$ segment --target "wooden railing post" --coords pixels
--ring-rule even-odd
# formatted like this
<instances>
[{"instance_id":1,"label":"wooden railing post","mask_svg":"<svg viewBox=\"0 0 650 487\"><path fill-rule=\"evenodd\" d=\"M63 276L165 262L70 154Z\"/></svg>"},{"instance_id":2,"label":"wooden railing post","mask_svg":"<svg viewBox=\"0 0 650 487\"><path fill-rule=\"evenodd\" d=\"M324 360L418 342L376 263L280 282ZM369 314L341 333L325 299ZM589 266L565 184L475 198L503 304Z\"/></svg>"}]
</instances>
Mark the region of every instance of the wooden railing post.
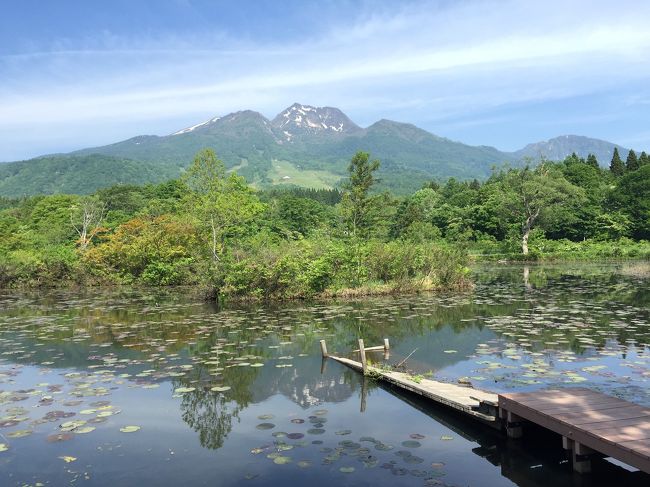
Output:
<instances>
[{"instance_id":1,"label":"wooden railing post","mask_svg":"<svg viewBox=\"0 0 650 487\"><path fill-rule=\"evenodd\" d=\"M322 357L327 357L328 355L327 347L326 345L326 341L324 340L320 340L320 348L321 346Z\"/></svg>"},{"instance_id":2,"label":"wooden railing post","mask_svg":"<svg viewBox=\"0 0 650 487\"><path fill-rule=\"evenodd\" d=\"M367 373L367 367L366 356L363 339L360 338L358 341L359 345L359 350L361 358L362 370L364 377Z\"/></svg>"}]
</instances>

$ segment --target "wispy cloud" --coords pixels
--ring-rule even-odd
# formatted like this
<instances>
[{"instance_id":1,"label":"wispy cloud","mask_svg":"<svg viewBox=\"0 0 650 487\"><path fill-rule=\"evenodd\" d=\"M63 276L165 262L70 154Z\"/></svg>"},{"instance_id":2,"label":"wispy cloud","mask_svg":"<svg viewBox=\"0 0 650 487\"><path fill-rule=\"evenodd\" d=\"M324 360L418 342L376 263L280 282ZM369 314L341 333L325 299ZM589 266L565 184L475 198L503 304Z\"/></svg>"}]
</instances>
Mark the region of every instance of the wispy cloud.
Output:
<instances>
[{"instance_id":1,"label":"wispy cloud","mask_svg":"<svg viewBox=\"0 0 650 487\"><path fill-rule=\"evenodd\" d=\"M476 113L478 118L493 119L488 111L524 103L535 103L613 91L618 86L634 86L650 77L650 31L647 27L650 5L646 2L582 2L463 1L386 4L380 11L362 8L351 19L346 11L316 36L284 39L282 18L277 18L278 34L272 42L206 31L190 36L116 36L107 31L85 42L58 41L50 49L3 55L0 64L0 160L44 149L57 150L56 134L60 134L60 147L105 143L140 133L167 133L207 117L249 107L271 116L292 101L339 106L363 124L378 118L396 118L430 127L453 127L479 132L482 124L468 121ZM648 100L648 93L621 91L621 100Z\"/></svg>"}]
</instances>

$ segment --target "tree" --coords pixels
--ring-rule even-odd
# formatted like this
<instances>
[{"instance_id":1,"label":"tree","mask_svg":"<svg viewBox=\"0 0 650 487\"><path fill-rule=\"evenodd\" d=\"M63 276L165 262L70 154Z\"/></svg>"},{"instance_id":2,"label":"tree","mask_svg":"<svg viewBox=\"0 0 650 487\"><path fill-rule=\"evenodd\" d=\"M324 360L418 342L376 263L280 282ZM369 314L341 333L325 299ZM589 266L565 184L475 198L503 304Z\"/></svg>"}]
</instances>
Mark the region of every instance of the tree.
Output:
<instances>
[{"instance_id":1,"label":"tree","mask_svg":"<svg viewBox=\"0 0 650 487\"><path fill-rule=\"evenodd\" d=\"M542 164L534 170L527 166L523 169L512 169L505 174L501 182L502 209L513 217L521 227L521 246L523 255L528 255L529 251L528 244L530 233L542 215L542 213L551 213L564 205L572 199L584 197L584 192L579 188L568 182L557 168L551 165Z\"/></svg>"},{"instance_id":2,"label":"tree","mask_svg":"<svg viewBox=\"0 0 650 487\"><path fill-rule=\"evenodd\" d=\"M349 179L343 186L344 192L341 204L341 208L344 224L349 236L367 238L374 223L377 215L377 198L370 195L370 191L377 181L373 173L381 166L379 160L370 161L370 155L366 152L359 151L352 158L348 168Z\"/></svg>"},{"instance_id":3,"label":"tree","mask_svg":"<svg viewBox=\"0 0 650 487\"><path fill-rule=\"evenodd\" d=\"M623 175L625 171L625 167L621 159L617 148L615 146L612 159L610 165L610 171L614 176L619 177Z\"/></svg>"},{"instance_id":4,"label":"tree","mask_svg":"<svg viewBox=\"0 0 650 487\"><path fill-rule=\"evenodd\" d=\"M611 196L610 206L621 211L629 217L632 236L638 239L650 239L650 165L646 165L632 173L628 173L620 179Z\"/></svg>"},{"instance_id":5,"label":"tree","mask_svg":"<svg viewBox=\"0 0 650 487\"><path fill-rule=\"evenodd\" d=\"M627 157L626 162L626 169L629 173L630 172L634 171L640 168L639 162L635 153L633 150L630 150Z\"/></svg>"},{"instance_id":6,"label":"tree","mask_svg":"<svg viewBox=\"0 0 650 487\"><path fill-rule=\"evenodd\" d=\"M190 213L195 215L201 224L208 229L210 245L210 250L213 261L218 262L221 254L225 251L226 239L238 233L244 225L262 211L264 207L246 184L243 179L235 174L227 175L223 162L218 159L212 149L205 149L197 153L192 164L185 173L183 180L190 191L187 201Z\"/></svg>"},{"instance_id":7,"label":"tree","mask_svg":"<svg viewBox=\"0 0 650 487\"><path fill-rule=\"evenodd\" d=\"M87 197L82 199L78 205L73 206L70 215L70 220L72 225L79 236L78 242L79 247L82 252L86 250L93 237L100 231L103 220L105 216L106 210L105 204L97 198Z\"/></svg>"},{"instance_id":8,"label":"tree","mask_svg":"<svg viewBox=\"0 0 650 487\"><path fill-rule=\"evenodd\" d=\"M650 156L647 155L645 151L643 151L639 157L639 166L641 167L645 165L650 163Z\"/></svg>"},{"instance_id":9,"label":"tree","mask_svg":"<svg viewBox=\"0 0 650 487\"><path fill-rule=\"evenodd\" d=\"M595 155L590 153L587 158L586 163L591 166L597 169L599 169L599 164Z\"/></svg>"}]
</instances>

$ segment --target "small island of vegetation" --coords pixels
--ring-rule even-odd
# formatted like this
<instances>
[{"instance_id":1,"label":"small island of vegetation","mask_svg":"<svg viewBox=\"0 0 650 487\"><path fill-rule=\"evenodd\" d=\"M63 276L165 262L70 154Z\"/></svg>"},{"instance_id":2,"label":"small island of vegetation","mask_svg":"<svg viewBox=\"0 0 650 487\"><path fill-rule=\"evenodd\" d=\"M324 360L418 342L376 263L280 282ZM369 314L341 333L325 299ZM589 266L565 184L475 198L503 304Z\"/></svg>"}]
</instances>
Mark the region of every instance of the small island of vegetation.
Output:
<instances>
[{"instance_id":1,"label":"small island of vegetation","mask_svg":"<svg viewBox=\"0 0 650 487\"><path fill-rule=\"evenodd\" d=\"M378 161L359 151L351 160L342 190L310 190L301 188L254 190L235 172L228 172L211 149L200 151L182 178L155 185L117 185L86 196L63 194L0 201L0 287L121 284L162 285L193 285L207 290L210 296L237 299L279 299L342 296L469 288L469 264L472 259L522 259L649 258L650 252L650 165L645 153L638 158L631 152L624 164L616 151L609 170L602 169L593 155L584 160L573 154L561 163L543 162L538 165L496 170L486 182L449 180L443 184L432 182L404 199L376 191Z\"/></svg>"}]
</instances>

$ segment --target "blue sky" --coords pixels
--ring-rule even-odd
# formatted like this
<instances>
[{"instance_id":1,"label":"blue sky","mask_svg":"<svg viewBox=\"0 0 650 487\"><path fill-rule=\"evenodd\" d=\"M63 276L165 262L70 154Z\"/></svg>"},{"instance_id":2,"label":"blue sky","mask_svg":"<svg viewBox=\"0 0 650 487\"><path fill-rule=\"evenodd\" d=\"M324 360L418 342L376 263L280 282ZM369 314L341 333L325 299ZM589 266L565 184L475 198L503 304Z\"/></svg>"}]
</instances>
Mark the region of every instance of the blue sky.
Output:
<instances>
[{"instance_id":1,"label":"blue sky","mask_svg":"<svg viewBox=\"0 0 650 487\"><path fill-rule=\"evenodd\" d=\"M140 134L167 134L218 115L249 108L271 117L295 101L313 105L338 107L364 127L381 118L410 122L439 135L474 145L492 145L503 150L514 150L528 143L564 134L580 134L604 139L637 149L650 150L650 2L644 0L590 1L461 0L425 1L244 1L142 0L80 1L0 0L0 162L114 142Z\"/></svg>"}]
</instances>

